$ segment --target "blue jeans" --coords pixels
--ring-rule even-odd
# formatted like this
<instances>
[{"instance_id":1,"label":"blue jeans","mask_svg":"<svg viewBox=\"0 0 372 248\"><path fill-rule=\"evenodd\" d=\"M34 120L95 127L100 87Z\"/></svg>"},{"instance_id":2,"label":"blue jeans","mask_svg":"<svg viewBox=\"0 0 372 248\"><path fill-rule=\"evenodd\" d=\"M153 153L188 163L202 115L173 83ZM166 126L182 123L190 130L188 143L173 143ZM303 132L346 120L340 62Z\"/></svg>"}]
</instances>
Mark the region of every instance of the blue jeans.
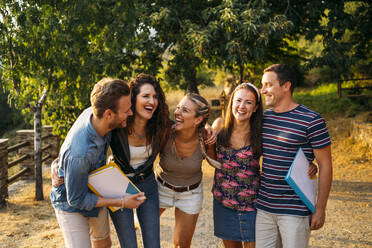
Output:
<instances>
[{"instance_id":1,"label":"blue jeans","mask_svg":"<svg viewBox=\"0 0 372 248\"><path fill-rule=\"evenodd\" d=\"M142 182L135 184L141 191L145 193L146 199L142 205L136 209L141 229L143 244L144 248L160 248L160 229L159 206L159 199L157 183L153 173ZM116 230L121 247L130 248L137 248L137 241L134 223L133 209L124 209L113 212L110 211L110 215Z\"/></svg>"}]
</instances>

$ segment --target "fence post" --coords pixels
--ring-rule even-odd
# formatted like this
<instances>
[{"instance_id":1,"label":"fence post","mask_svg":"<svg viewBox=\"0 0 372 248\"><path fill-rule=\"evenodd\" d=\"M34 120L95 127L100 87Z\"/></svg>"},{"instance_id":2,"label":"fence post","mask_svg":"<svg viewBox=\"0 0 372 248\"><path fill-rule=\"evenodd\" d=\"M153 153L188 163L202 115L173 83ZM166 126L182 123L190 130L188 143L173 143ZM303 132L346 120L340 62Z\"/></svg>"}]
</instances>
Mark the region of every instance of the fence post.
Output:
<instances>
[{"instance_id":1,"label":"fence post","mask_svg":"<svg viewBox=\"0 0 372 248\"><path fill-rule=\"evenodd\" d=\"M44 126L43 127L43 136L47 136L52 135L52 136L46 139L42 140L42 147L44 147L47 145L51 144L51 148L47 149L44 153L43 151L43 157L50 154L51 157L47 160L44 162L49 164L58 156L59 150L59 136L55 135L53 135L53 127L50 125L46 125Z\"/></svg>"},{"instance_id":2,"label":"fence post","mask_svg":"<svg viewBox=\"0 0 372 248\"><path fill-rule=\"evenodd\" d=\"M342 80L340 80L337 82L338 96L340 99L342 96Z\"/></svg>"},{"instance_id":3,"label":"fence post","mask_svg":"<svg viewBox=\"0 0 372 248\"><path fill-rule=\"evenodd\" d=\"M8 147L8 139L0 139L0 207L4 206L6 202L6 198L8 197Z\"/></svg>"},{"instance_id":4,"label":"fence post","mask_svg":"<svg viewBox=\"0 0 372 248\"><path fill-rule=\"evenodd\" d=\"M28 159L20 163L21 168L22 167L27 167L29 168L29 172L24 176L29 177L34 177L35 173L34 149L34 130L19 130L15 133L17 133L17 141L20 142L28 141L30 145L19 149L18 152L20 156L25 155L29 155Z\"/></svg>"}]
</instances>

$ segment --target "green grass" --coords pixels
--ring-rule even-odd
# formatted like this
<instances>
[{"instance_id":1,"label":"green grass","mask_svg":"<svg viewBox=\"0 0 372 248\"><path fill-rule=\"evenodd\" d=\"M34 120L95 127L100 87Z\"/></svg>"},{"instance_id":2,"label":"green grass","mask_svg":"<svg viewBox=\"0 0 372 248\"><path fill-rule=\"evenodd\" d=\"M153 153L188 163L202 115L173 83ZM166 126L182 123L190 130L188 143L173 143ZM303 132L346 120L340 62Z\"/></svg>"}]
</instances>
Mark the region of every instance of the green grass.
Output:
<instances>
[{"instance_id":1,"label":"green grass","mask_svg":"<svg viewBox=\"0 0 372 248\"><path fill-rule=\"evenodd\" d=\"M16 144L17 142L17 131L23 129L28 129L26 128L25 128L25 124L20 124L12 128L8 128L8 130L4 132L4 134L0 137L3 139L8 139L8 147Z\"/></svg>"},{"instance_id":2,"label":"green grass","mask_svg":"<svg viewBox=\"0 0 372 248\"><path fill-rule=\"evenodd\" d=\"M308 107L324 116L329 118L338 117L353 117L363 112L370 111L372 108L372 98L349 98L345 97L339 98L337 94L337 83L332 83L330 84L324 84L317 87L311 90L306 90L297 92L297 94L295 89L294 98L296 102L303 104Z\"/></svg>"},{"instance_id":3,"label":"green grass","mask_svg":"<svg viewBox=\"0 0 372 248\"><path fill-rule=\"evenodd\" d=\"M301 88L295 89L294 97L295 101L302 104L319 113L326 118L345 117L353 117L362 113L370 112L372 108L372 98L349 98L345 97L339 98L337 94L337 83L331 83L329 84L323 84L314 88ZM167 102L169 106L171 117L173 116L174 109L179 101L184 95L184 91L172 91L166 93ZM217 87L207 87L200 90L200 94L208 100L219 98L219 95L223 89L222 85ZM216 114L216 108L211 112L210 122L220 114L218 110ZM372 117L368 117L372 115L372 114L368 114L366 119L367 121L371 121ZM344 85L346 87L353 85Z\"/></svg>"}]
</instances>

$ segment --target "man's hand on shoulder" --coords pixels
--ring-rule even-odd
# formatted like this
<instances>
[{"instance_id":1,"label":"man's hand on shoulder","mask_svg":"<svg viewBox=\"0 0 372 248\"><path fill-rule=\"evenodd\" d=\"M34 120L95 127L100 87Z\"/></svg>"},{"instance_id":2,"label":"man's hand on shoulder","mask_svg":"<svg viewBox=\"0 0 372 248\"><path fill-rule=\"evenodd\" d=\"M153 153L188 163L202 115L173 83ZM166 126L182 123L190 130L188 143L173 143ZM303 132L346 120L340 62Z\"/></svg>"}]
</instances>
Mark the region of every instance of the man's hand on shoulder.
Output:
<instances>
[{"instance_id":1,"label":"man's hand on shoulder","mask_svg":"<svg viewBox=\"0 0 372 248\"><path fill-rule=\"evenodd\" d=\"M58 163L59 161L57 157L52 163L51 166L51 172L52 186L57 187L58 187L64 183L64 179L63 177L59 177L58 171L59 165Z\"/></svg>"}]
</instances>

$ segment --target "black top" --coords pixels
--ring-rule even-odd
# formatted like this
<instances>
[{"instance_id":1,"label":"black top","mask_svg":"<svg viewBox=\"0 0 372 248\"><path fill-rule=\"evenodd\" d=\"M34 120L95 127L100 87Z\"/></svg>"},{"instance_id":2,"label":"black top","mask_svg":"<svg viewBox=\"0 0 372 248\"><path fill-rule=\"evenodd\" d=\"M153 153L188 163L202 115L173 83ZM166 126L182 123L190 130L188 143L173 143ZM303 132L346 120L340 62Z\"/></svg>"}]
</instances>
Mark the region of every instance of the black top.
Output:
<instances>
[{"instance_id":1,"label":"black top","mask_svg":"<svg viewBox=\"0 0 372 248\"><path fill-rule=\"evenodd\" d=\"M152 153L145 162L144 164L135 169L130 165L130 152L129 148L128 135L125 129L121 128L112 131L112 136L110 145L115 161L125 174L135 173L135 177L131 177L132 181L137 181L136 179L142 174L146 175L150 174L153 170L153 164L159 151L158 147L152 147Z\"/></svg>"}]
</instances>

